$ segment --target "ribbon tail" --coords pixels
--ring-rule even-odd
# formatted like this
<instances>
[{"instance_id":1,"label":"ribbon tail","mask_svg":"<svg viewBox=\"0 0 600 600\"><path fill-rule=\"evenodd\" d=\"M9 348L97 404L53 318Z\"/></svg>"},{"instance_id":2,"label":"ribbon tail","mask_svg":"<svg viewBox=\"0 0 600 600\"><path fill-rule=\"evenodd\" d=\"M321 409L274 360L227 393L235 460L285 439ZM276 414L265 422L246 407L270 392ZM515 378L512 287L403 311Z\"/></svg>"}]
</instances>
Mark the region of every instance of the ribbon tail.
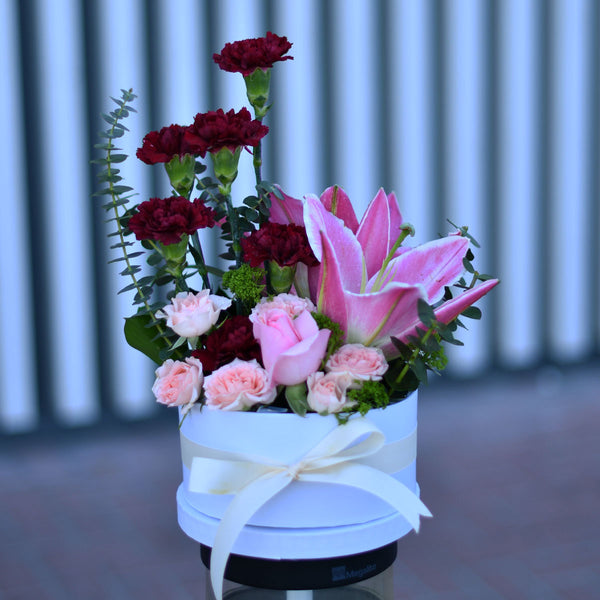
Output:
<instances>
[{"instance_id":1,"label":"ribbon tail","mask_svg":"<svg viewBox=\"0 0 600 600\"><path fill-rule=\"evenodd\" d=\"M317 472L300 474L300 479L304 481L317 481L327 483L333 483L345 485L361 489L385 501L407 520L417 534L420 526L420 516L431 517L431 513L419 497L403 484L389 475L373 468L356 463L345 463Z\"/></svg>"},{"instance_id":2,"label":"ribbon tail","mask_svg":"<svg viewBox=\"0 0 600 600\"><path fill-rule=\"evenodd\" d=\"M223 583L227 561L237 538L248 521L261 507L292 481L292 477L288 473L281 471L274 474L270 473L263 475L239 491L229 505L218 527L213 544L211 556L210 569L211 581L216 599L221 600L222 596Z\"/></svg>"}]
</instances>

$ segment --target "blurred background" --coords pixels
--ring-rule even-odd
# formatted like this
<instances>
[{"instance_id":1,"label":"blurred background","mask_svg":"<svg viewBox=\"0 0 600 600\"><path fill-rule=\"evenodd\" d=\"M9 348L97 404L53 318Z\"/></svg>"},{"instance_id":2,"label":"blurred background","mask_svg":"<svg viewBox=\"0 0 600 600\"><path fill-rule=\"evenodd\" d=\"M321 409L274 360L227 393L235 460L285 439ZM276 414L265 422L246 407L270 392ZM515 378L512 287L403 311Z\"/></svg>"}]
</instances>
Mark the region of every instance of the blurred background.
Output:
<instances>
[{"instance_id":1,"label":"blurred background","mask_svg":"<svg viewBox=\"0 0 600 600\"><path fill-rule=\"evenodd\" d=\"M97 481L120 492L153 451L153 482L164 491L166 500L149 485L137 487L120 506L141 518L134 495L161 514L158 498L172 504L178 471L164 456L177 458L176 415L156 405L151 392L153 364L124 343L122 321L133 312L130 296L116 292L127 283L114 263L101 199L90 198L96 188L93 145L106 125L100 115L114 108L110 98L131 87L138 97L121 146L130 157L121 172L142 200L169 192L162 166L148 167L134 157L145 133L173 123L190 124L197 112L247 106L242 76L220 71L210 58L227 42L264 35L267 30L290 38L294 60L275 64L262 175L296 196L320 192L335 182L346 190L360 215L380 187L397 193L404 218L415 226L417 243L451 232L447 219L464 226L481 242L474 265L481 271L499 276L503 283L481 303L483 321L469 321L463 348L451 349L451 367L422 392L426 464L424 476L440 506L466 510L460 490L479 488L489 460L533 485L524 464L546 474L548 488L522 488L519 503L562 523L567 491L586 482L578 505L583 538L543 542L536 563L545 564L550 545L580 568L582 557L600 556L600 534L591 507L599 499L598 461L591 479L576 477L567 464L584 462L579 444L597 444L600 390L600 2L589 0L0 0L0 162L5 192L0 230L0 463L6 517L0 533L17 539L22 492L52 488L58 494L35 502L39 511L73 492L68 483L86 481L84 465L95 464ZM487 482L480 514L503 514L494 531L473 537L474 516L454 514L447 540L461 534L474 556L510 525L522 531L508 504L498 506L491 496L509 477ZM470 465L473 479L456 481L441 472L454 456L445 450L450 439L463 457L471 455L470 436L489 449ZM521 596L490 585L477 592L443 598L593 598L585 595L554 595L544 586ZM241 199L253 191L253 177L249 155L232 190ZM455 546L424 536L420 564L439 547L458 560ZM173 557L180 535L169 512L162 531ZM45 574L55 587L47 597L96 597L59 586L50 568ZM97 597L154 597L123 591L116 584ZM107 524L122 528L132 520L106 510ZM414 589L410 598L434 598L435 587ZM555 464L557 431L561 433L562 466ZM590 576L577 571L570 580L592 586ZM403 566L405 582L420 581L415 572ZM48 543L65 532L47 527ZM513 549L532 537L515 534ZM29 564L33 556L24 550L19 565ZM95 484L90 482L85 502L91 501ZM440 562L429 565L439 578ZM119 464L124 453L137 457Z\"/></svg>"},{"instance_id":2,"label":"blurred background","mask_svg":"<svg viewBox=\"0 0 600 600\"><path fill-rule=\"evenodd\" d=\"M359 215L380 187L397 193L405 219L415 225L418 243L453 230L446 220L467 226L482 246L476 253L476 267L500 277L503 284L482 304L484 320L470 323L464 347L452 352L450 376L481 377L491 370L511 371L597 360L600 344L599 76L599 3L588 0L419 1L303 0L144 1L138 0L2 0L0 19L0 115L4 137L1 160L6 192L0 240L0 429L6 432L33 431L45 425L90 425L109 417L138 419L156 412L151 394L152 364L125 344L122 331L123 318L132 314L131 295L116 295L127 282L114 263L101 199L90 198L96 185L92 146L106 125L99 115L114 108L110 98L131 87L138 96L122 147L131 157L121 171L142 200L169 192L162 166L148 167L134 157L145 133L172 123L189 124L197 112L247 106L242 76L220 71L210 58L228 41L259 36L270 30L290 38L294 60L275 65L266 143L264 176L298 197L337 183L349 193ZM233 188L240 199L253 192L253 173L249 155Z\"/></svg>"}]
</instances>

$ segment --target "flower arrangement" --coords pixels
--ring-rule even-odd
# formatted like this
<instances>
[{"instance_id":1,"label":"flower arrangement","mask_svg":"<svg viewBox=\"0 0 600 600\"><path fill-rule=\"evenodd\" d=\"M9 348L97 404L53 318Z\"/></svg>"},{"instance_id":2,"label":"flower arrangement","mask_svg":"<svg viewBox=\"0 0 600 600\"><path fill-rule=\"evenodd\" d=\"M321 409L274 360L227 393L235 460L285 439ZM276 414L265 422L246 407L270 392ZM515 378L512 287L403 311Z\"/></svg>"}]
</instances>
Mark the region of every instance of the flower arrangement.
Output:
<instances>
[{"instance_id":1,"label":"flower arrangement","mask_svg":"<svg viewBox=\"0 0 600 600\"><path fill-rule=\"evenodd\" d=\"M248 109L198 113L188 126L174 124L146 134L136 156L148 165L164 164L173 195L132 204L132 188L122 184L117 166L127 158L114 144L126 131L123 121L133 109L133 91L122 90L116 109L103 116L109 125L97 147L104 151L101 194L111 197L105 208L112 213L118 258L131 282L122 291L134 292L135 313L124 321L127 342L157 363L154 391L158 403L182 407L183 415L197 403L211 410L335 414L340 421L402 399L426 380L428 371L438 372L446 366L445 344L462 344L454 337L463 317L480 319L481 311L472 305L499 282L474 270L472 248L479 246L465 227L455 227L451 234L413 248L405 243L415 230L403 218L395 195L379 189L360 220L343 188L331 186L319 196L308 194L302 199L294 198L261 177L261 143L269 128L263 123L269 109L270 78L275 63L291 60L289 40L269 32L265 37L229 43L213 59L222 70L242 74L253 116ZM243 149L252 154L257 186L248 196L234 188ZM224 251L219 265L208 265L198 232L206 227L218 232ZM145 254L151 274L144 274L135 259Z\"/></svg>"}]
</instances>

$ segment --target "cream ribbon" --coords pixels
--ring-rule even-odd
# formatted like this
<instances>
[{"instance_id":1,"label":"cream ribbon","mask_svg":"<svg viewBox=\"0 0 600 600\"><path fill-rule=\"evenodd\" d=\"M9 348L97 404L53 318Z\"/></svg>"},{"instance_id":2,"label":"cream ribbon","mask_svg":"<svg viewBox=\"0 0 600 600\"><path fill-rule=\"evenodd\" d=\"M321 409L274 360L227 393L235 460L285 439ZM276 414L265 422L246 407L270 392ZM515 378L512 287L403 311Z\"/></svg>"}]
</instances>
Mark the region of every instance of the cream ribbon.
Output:
<instances>
[{"instance_id":1,"label":"cream ribbon","mask_svg":"<svg viewBox=\"0 0 600 600\"><path fill-rule=\"evenodd\" d=\"M291 465L276 463L264 458L235 453L217 451L209 452L210 456L194 455L191 459L189 486L191 492L214 494L233 494L234 497L225 512L217 529L212 549L210 569L212 586L217 600L221 600L224 575L228 559L237 538L247 523L258 510L294 480L346 485L362 489L385 501L407 520L417 533L419 529L420 516L431 516L430 512L416 494L384 471L393 472L401 470L407 463L392 471L394 461L384 457L383 470L378 467L375 455L384 447L385 435L367 419L357 418L333 430L297 462ZM184 463L189 459L190 444L185 444L186 437L182 436L182 443ZM360 464L361 458L372 464Z\"/></svg>"}]
</instances>

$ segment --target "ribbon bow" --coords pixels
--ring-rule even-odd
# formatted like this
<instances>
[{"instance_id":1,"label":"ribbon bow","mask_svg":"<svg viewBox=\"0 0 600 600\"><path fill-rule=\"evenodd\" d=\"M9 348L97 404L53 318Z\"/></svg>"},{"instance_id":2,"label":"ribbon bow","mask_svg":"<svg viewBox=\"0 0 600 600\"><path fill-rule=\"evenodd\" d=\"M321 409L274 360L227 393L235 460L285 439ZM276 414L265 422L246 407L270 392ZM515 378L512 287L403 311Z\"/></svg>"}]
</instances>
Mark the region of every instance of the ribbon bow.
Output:
<instances>
[{"instance_id":1,"label":"ribbon bow","mask_svg":"<svg viewBox=\"0 0 600 600\"><path fill-rule=\"evenodd\" d=\"M380 498L389 504L408 521L415 531L419 531L420 515L431 516L430 512L417 495L397 480L377 468L356 462L363 458L370 457L380 451L384 444L385 436L376 426L366 419L356 418L333 430L297 462L291 465L274 463L264 458L226 452L221 458L194 456L192 460L189 487L192 492L235 495L224 514L216 533L212 549L210 569L212 586L217 600L221 600L224 575L228 559L238 536L255 513L266 503L294 480L327 483L352 486L366 491Z\"/></svg>"}]
</instances>

